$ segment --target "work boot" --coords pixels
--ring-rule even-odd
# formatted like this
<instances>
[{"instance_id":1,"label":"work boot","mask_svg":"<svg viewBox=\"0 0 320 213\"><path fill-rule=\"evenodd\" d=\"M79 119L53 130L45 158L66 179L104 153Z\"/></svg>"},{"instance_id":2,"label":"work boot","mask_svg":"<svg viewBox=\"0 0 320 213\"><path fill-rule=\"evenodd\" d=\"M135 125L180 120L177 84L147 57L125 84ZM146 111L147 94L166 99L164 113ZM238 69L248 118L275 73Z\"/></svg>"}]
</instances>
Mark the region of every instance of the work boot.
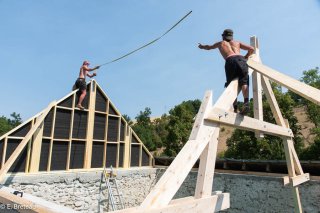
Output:
<instances>
[{"instance_id":1,"label":"work boot","mask_svg":"<svg viewBox=\"0 0 320 213\"><path fill-rule=\"evenodd\" d=\"M242 109L240 113L240 114L244 115L248 115L246 114L248 113L250 109L249 102L247 102L243 104Z\"/></svg>"}]
</instances>

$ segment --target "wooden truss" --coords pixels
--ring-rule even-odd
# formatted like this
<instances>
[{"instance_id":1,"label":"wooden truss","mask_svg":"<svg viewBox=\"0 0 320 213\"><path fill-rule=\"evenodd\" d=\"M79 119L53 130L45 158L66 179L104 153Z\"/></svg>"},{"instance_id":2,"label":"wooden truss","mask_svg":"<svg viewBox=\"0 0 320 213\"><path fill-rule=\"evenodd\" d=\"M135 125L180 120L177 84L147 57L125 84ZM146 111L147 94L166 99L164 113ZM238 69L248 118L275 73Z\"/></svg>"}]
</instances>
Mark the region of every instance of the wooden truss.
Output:
<instances>
[{"instance_id":1,"label":"wooden truss","mask_svg":"<svg viewBox=\"0 0 320 213\"><path fill-rule=\"evenodd\" d=\"M229 208L230 204L229 197L229 193L212 192L215 165L220 124L228 125L238 128L255 132L257 137L263 137L264 134L275 135L283 138L285 152L288 169L288 176L284 177L284 184L292 186L295 204L295 212L302 212L302 209L298 189L298 185L309 180L309 174L303 172L302 168L293 145L293 134L287 122L282 115L269 81L269 78L279 83L296 92L314 102L319 103L320 95L318 90L303 84L289 77L272 70L261 64L261 60L259 56L259 49L257 37L252 37L250 42L255 48L255 53L252 58L248 60L249 70L249 75L253 74L254 119L234 113L230 110L234 101L239 94L238 79L232 81L214 105L212 107L212 91L207 91L203 100L191 133L190 138L163 175L153 189L139 207L122 210L115 212L128 213L144 213L148 212L157 213L164 212L169 213L184 212L215 212ZM195 192L195 196L180 199L172 200L193 166L200 157L200 162ZM274 124L263 121L262 94L263 90L271 107L273 115L277 124Z\"/></svg>"},{"instance_id":2,"label":"wooden truss","mask_svg":"<svg viewBox=\"0 0 320 213\"><path fill-rule=\"evenodd\" d=\"M52 102L48 107L38 114L12 130L0 137L0 181L8 171L10 172L23 172L27 173L48 172L56 170L65 171L96 169L113 166L115 168L125 168L147 166L153 166L153 157L107 96L95 80L89 82L87 90L87 96L84 102L85 110L80 110L76 108L77 96L77 91L73 91L60 100Z\"/></svg>"}]
</instances>

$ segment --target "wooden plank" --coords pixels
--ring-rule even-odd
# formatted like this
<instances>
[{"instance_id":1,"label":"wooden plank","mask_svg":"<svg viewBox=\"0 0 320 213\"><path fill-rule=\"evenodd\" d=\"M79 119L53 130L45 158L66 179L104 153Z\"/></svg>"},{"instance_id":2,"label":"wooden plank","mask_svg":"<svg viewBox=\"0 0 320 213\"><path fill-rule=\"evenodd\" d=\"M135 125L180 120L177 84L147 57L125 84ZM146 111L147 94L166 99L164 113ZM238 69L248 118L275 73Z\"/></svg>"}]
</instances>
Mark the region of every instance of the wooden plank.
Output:
<instances>
[{"instance_id":1,"label":"wooden plank","mask_svg":"<svg viewBox=\"0 0 320 213\"><path fill-rule=\"evenodd\" d=\"M5 162L6 156L7 145L8 141L8 137L7 137L5 138L4 138L3 153L1 161L1 168L2 168Z\"/></svg>"},{"instance_id":2,"label":"wooden plank","mask_svg":"<svg viewBox=\"0 0 320 213\"><path fill-rule=\"evenodd\" d=\"M50 211L46 211L46 208L34 204L33 202L26 200L23 198L19 196L12 194L8 192L0 191L0 203L4 204L3 207L6 208L7 206L7 210L10 211L9 209L14 209L15 205L17 207L15 208L21 207L21 208L19 211L19 212L24 213L39 213L52 212L49 210ZM3 209L3 211L6 211L6 209ZM23 207L27 208L26 209L22 208Z\"/></svg>"},{"instance_id":3,"label":"wooden plank","mask_svg":"<svg viewBox=\"0 0 320 213\"><path fill-rule=\"evenodd\" d=\"M15 150L8 159L3 166L0 171L0 180L2 180L14 162L20 154L33 135L37 130L42 123L43 125L43 121L51 109L55 104L55 102L53 102L49 104L49 105L45 110L42 115L38 118L35 124L29 131L25 137L20 143Z\"/></svg>"},{"instance_id":4,"label":"wooden plank","mask_svg":"<svg viewBox=\"0 0 320 213\"><path fill-rule=\"evenodd\" d=\"M235 126L240 129L248 130L253 131L258 130L266 134L281 136L292 137L293 135L292 131L290 129L266 122L257 120L253 118L245 116L243 116L239 114L231 112L227 112L221 109L215 108L214 108L206 119L207 121L216 122L226 125L231 126Z\"/></svg>"},{"instance_id":5,"label":"wooden plank","mask_svg":"<svg viewBox=\"0 0 320 213\"><path fill-rule=\"evenodd\" d=\"M254 118L258 120L263 121L263 110L262 105L263 107L262 98L262 91L261 80L261 76L259 73L255 72L254 71L252 75L253 99L253 106ZM255 131L255 134L257 138L261 138L264 136L259 131Z\"/></svg>"},{"instance_id":6,"label":"wooden plank","mask_svg":"<svg viewBox=\"0 0 320 213\"><path fill-rule=\"evenodd\" d=\"M209 112L211 106L212 94L210 91L207 91L204 98L199 111L195 122L193 128L192 132L189 139L182 149L178 154L175 159L167 169L153 189L142 203L139 210L145 209L166 207L170 201L178 190L181 185L193 166L208 143L212 135L216 128L213 125L209 126L205 126L203 123L203 119L208 111Z\"/></svg>"},{"instance_id":7,"label":"wooden plank","mask_svg":"<svg viewBox=\"0 0 320 213\"><path fill-rule=\"evenodd\" d=\"M317 89L301 82L293 78L283 74L271 68L259 63L254 61L250 58L247 62L248 65L255 70L265 76L283 86L284 86L295 93L309 100L318 105L320 105L320 90Z\"/></svg>"},{"instance_id":8,"label":"wooden plank","mask_svg":"<svg viewBox=\"0 0 320 213\"><path fill-rule=\"evenodd\" d=\"M211 196L212 192L213 181L215 166L217 152L218 140L220 129L219 125L217 128L202 154L200 157L200 163L198 171L197 184L196 182L195 197L196 199Z\"/></svg>"},{"instance_id":9,"label":"wooden plank","mask_svg":"<svg viewBox=\"0 0 320 213\"><path fill-rule=\"evenodd\" d=\"M284 146L285 154L287 164L288 172L289 176L292 177L296 176L294 167L294 163L292 157L292 153L289 147L290 146L289 144L294 142L290 139L283 138L283 142Z\"/></svg>"},{"instance_id":10,"label":"wooden plank","mask_svg":"<svg viewBox=\"0 0 320 213\"><path fill-rule=\"evenodd\" d=\"M77 212L69 208L50 202L47 201L41 198L36 197L26 193L23 194L23 198L18 195L14 195L13 192L15 191L14 189L2 186L0 190L0 203L5 204L1 207L5 207L0 210L2 212L7 212L6 210L8 210L8 212L13 212L34 213L56 213L60 212L67 213L74 213ZM10 211L9 208L13 210Z\"/></svg>"},{"instance_id":11,"label":"wooden plank","mask_svg":"<svg viewBox=\"0 0 320 213\"><path fill-rule=\"evenodd\" d=\"M55 124L57 112L57 108L55 107L54 106L53 113L53 118L51 130L51 137L50 142L49 153L48 160L47 171L49 172L51 169L52 152L53 144L53 139L55 128Z\"/></svg>"},{"instance_id":12,"label":"wooden plank","mask_svg":"<svg viewBox=\"0 0 320 213\"><path fill-rule=\"evenodd\" d=\"M298 187L292 187L293 194L294 204L294 213L303 213L303 211L301 203L300 195Z\"/></svg>"},{"instance_id":13,"label":"wooden plank","mask_svg":"<svg viewBox=\"0 0 320 213\"><path fill-rule=\"evenodd\" d=\"M230 207L230 197L229 193L224 193L222 194L216 195L208 197L197 199L192 198L194 197L190 197L174 200L170 203L170 205L160 208L152 209L139 209L139 207L135 207L133 208L115 211L112 212L115 213L191 213L200 212L217 212L223 210L224 210Z\"/></svg>"},{"instance_id":14,"label":"wooden plank","mask_svg":"<svg viewBox=\"0 0 320 213\"><path fill-rule=\"evenodd\" d=\"M270 106L272 112L277 124L284 127L286 126L286 124L281 112L280 108L278 104L274 94L270 83L268 78L264 76L262 76L262 86L268 102Z\"/></svg>"},{"instance_id":15,"label":"wooden plank","mask_svg":"<svg viewBox=\"0 0 320 213\"><path fill-rule=\"evenodd\" d=\"M33 141L31 157L29 172L37 172L39 171L39 167L41 150L43 133L44 126L42 122L42 124L39 128L35 133L33 137Z\"/></svg>"},{"instance_id":16,"label":"wooden plank","mask_svg":"<svg viewBox=\"0 0 320 213\"><path fill-rule=\"evenodd\" d=\"M125 134L124 143L125 141L124 150L124 157L123 168L125 169L130 167L129 160L130 162L130 137L131 129L128 124L129 123L125 122Z\"/></svg>"},{"instance_id":17,"label":"wooden plank","mask_svg":"<svg viewBox=\"0 0 320 213\"><path fill-rule=\"evenodd\" d=\"M294 187L299 185L310 180L310 176L309 173L304 173L304 174L297 176L289 178L291 179L292 186Z\"/></svg>"},{"instance_id":18,"label":"wooden plank","mask_svg":"<svg viewBox=\"0 0 320 213\"><path fill-rule=\"evenodd\" d=\"M88 115L86 141L85 151L84 164L84 169L88 169L91 168L92 151L93 139L94 124L95 114L95 110L96 90L96 83L93 79L91 84L90 91L90 96L88 110Z\"/></svg>"}]
</instances>

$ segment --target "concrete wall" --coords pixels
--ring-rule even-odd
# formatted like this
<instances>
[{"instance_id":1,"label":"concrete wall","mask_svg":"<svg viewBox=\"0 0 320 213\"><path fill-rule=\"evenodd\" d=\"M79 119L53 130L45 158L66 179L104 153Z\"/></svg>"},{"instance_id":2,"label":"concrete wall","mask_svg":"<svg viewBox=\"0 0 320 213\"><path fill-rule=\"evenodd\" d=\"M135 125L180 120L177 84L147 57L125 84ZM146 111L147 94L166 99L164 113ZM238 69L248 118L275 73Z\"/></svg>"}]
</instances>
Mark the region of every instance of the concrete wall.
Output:
<instances>
[{"instance_id":1,"label":"concrete wall","mask_svg":"<svg viewBox=\"0 0 320 213\"><path fill-rule=\"evenodd\" d=\"M22 175L8 176L4 183L5 185L19 190L74 209L83 212L99 212L99 200L107 197L99 194L101 171L93 171L91 172L83 172L73 173L69 172L59 173L45 173L34 175ZM293 212L293 201L291 194L291 189L283 186L282 179L275 177L266 177L247 175L223 174L215 174L214 187L213 191L221 191L230 193L231 201L231 207L227 212L233 213L244 212L248 213L253 212ZM140 204L152 188L163 172L163 170L149 168L145 169L117 170L117 176L119 187L123 194L126 207L132 207ZM304 211L312 213L316 212L320 212L320 181L310 181L301 185L300 190ZM187 178L183 185L177 193L175 198L179 198L193 195L196 181L196 172L191 172ZM103 210L107 210L106 205Z\"/></svg>"}]
</instances>

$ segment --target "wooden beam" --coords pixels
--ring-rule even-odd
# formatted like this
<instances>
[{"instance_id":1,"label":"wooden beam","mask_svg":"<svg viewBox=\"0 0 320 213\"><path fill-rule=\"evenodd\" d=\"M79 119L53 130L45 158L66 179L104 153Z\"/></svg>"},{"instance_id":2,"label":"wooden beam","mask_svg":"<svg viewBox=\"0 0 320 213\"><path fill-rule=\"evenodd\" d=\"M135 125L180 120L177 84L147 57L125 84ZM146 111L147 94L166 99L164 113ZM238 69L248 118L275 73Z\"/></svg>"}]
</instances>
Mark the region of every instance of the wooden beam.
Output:
<instances>
[{"instance_id":1,"label":"wooden beam","mask_svg":"<svg viewBox=\"0 0 320 213\"><path fill-rule=\"evenodd\" d=\"M26 193L23 193L23 198L18 195L14 195L13 192L16 191L11 188L6 187L2 186L0 190L0 202L2 205L1 212L7 212L6 209L9 212L35 213L56 213L60 212L69 213L75 213L77 212L69 208L50 202L47 201L41 198L36 197Z\"/></svg>"},{"instance_id":2,"label":"wooden beam","mask_svg":"<svg viewBox=\"0 0 320 213\"><path fill-rule=\"evenodd\" d=\"M263 121L263 112L262 95L261 76L259 73L255 72L250 68L249 68L252 73L252 78L253 98L253 107L254 117L255 119ZM254 47L254 51L255 57L252 59L254 60L261 63L258 40L256 36L252 36L250 39L250 45ZM256 138L262 138L263 134L259 131L255 131L255 134Z\"/></svg>"},{"instance_id":3,"label":"wooden beam","mask_svg":"<svg viewBox=\"0 0 320 213\"><path fill-rule=\"evenodd\" d=\"M44 119L47 115L51 109L51 108L57 103L53 102L48 105L48 106L44 111L42 115L40 116L39 117L34 125L29 131L24 138L20 143L15 150L8 159L3 166L0 171L0 180L2 180L14 162L21 153L25 147L26 145L37 130L39 127L39 126L43 124Z\"/></svg>"},{"instance_id":4,"label":"wooden beam","mask_svg":"<svg viewBox=\"0 0 320 213\"><path fill-rule=\"evenodd\" d=\"M33 137L32 149L30 165L29 172L38 172L39 170L40 156L42 143L43 131L44 127L43 123L42 123L39 128L35 133Z\"/></svg>"},{"instance_id":5,"label":"wooden beam","mask_svg":"<svg viewBox=\"0 0 320 213\"><path fill-rule=\"evenodd\" d=\"M96 92L96 82L93 80L92 79L90 90L90 96L88 110L89 110L88 114L87 127L87 135L85 149L84 168L84 169L88 169L91 168L92 149L93 143L93 134L94 128L95 112Z\"/></svg>"},{"instance_id":6,"label":"wooden beam","mask_svg":"<svg viewBox=\"0 0 320 213\"><path fill-rule=\"evenodd\" d=\"M303 213L303 211L301 203L300 195L298 187L292 187L293 194L294 204L294 213Z\"/></svg>"},{"instance_id":7,"label":"wooden beam","mask_svg":"<svg viewBox=\"0 0 320 213\"><path fill-rule=\"evenodd\" d=\"M139 208L140 210L147 209L156 209L164 207L169 204L170 201L176 193L190 171L193 166L207 145L213 134L216 129L214 123L206 127L203 123L203 119L210 108L212 104L212 93L209 91L207 91L204 98L197 116L189 139L186 143L182 149L178 154L175 159L167 169L153 189L142 203Z\"/></svg>"},{"instance_id":8,"label":"wooden beam","mask_svg":"<svg viewBox=\"0 0 320 213\"><path fill-rule=\"evenodd\" d=\"M220 128L217 124L217 129L212 136L204 151L203 152L200 157L200 163L198 171L197 184L196 182L195 197L196 199L211 196L212 192L213 181L215 166L217 152L218 140L220 129Z\"/></svg>"},{"instance_id":9,"label":"wooden beam","mask_svg":"<svg viewBox=\"0 0 320 213\"><path fill-rule=\"evenodd\" d=\"M310 180L310 176L309 173L304 173L304 174L294 177L289 178L291 179L292 186L294 187L299 185Z\"/></svg>"},{"instance_id":10,"label":"wooden beam","mask_svg":"<svg viewBox=\"0 0 320 213\"><path fill-rule=\"evenodd\" d=\"M221 194L220 194L208 197L197 199L190 197L174 200L170 203L171 204L161 208L151 209L139 209L139 207L135 207L133 208L115 211L112 212L115 213L176 213L180 212L183 213L206 212L217 212L223 210L224 210L230 207L230 197L229 193L223 193Z\"/></svg>"},{"instance_id":11,"label":"wooden beam","mask_svg":"<svg viewBox=\"0 0 320 213\"><path fill-rule=\"evenodd\" d=\"M227 112L221 109L215 108L214 108L206 119L209 122L215 122L230 126L236 126L237 128L252 131L258 130L266 134L280 136L292 137L293 135L291 129L286 128L270 123L262 121L257 120L253 118L245 116L243 116L239 114L231 112Z\"/></svg>"},{"instance_id":12,"label":"wooden beam","mask_svg":"<svg viewBox=\"0 0 320 213\"><path fill-rule=\"evenodd\" d=\"M131 127L127 124L129 123L125 122L125 135L124 140L125 144L124 145L124 157L123 168L129 168L130 166L129 161L130 163L130 141Z\"/></svg>"},{"instance_id":13,"label":"wooden beam","mask_svg":"<svg viewBox=\"0 0 320 213\"><path fill-rule=\"evenodd\" d=\"M255 70L265 76L283 86L294 92L318 105L320 105L320 90L317 89L301 82L293 78L283 74L271 68L259 63L254 61L250 58L247 62L248 65Z\"/></svg>"}]
</instances>

